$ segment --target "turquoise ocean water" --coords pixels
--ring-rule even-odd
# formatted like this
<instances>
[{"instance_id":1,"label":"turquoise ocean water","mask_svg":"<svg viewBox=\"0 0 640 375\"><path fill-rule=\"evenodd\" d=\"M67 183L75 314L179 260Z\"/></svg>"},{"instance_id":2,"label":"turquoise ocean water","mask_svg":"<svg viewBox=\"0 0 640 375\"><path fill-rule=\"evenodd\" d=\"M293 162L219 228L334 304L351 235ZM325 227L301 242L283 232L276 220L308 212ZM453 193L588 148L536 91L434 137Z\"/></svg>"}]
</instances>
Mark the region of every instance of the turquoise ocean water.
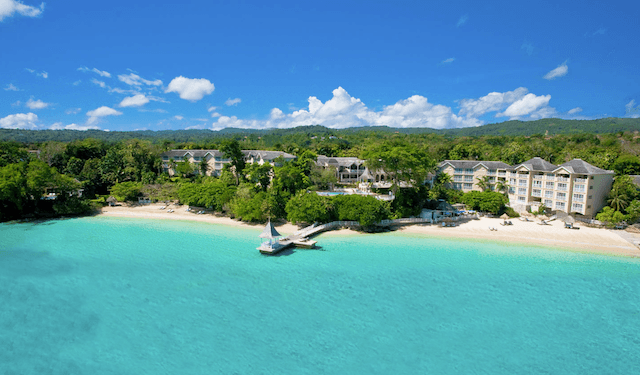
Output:
<instances>
[{"instance_id":1,"label":"turquoise ocean water","mask_svg":"<svg viewBox=\"0 0 640 375\"><path fill-rule=\"evenodd\" d=\"M259 227L254 230L201 223L110 218L85 218L37 223L0 225L0 374L420 374L635 374L640 370L640 260L502 245L393 234L318 237L322 250L297 250L272 258L257 253Z\"/></svg>"}]
</instances>

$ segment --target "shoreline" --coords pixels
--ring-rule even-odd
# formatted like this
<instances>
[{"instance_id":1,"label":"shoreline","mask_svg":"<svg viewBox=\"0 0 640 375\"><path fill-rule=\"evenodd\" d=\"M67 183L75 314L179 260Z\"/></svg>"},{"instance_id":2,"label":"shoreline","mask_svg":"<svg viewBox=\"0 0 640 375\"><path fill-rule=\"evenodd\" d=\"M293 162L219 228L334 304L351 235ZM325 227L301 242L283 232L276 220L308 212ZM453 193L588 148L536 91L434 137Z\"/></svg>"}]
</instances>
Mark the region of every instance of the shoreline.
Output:
<instances>
[{"instance_id":1,"label":"shoreline","mask_svg":"<svg viewBox=\"0 0 640 375\"><path fill-rule=\"evenodd\" d=\"M633 257L640 258L640 248L632 243L630 238L640 244L640 234L625 232L626 239L612 230L580 226L578 231L565 229L562 222L555 221L547 225L537 225L535 221L525 222L512 218L513 226L501 226L503 219L482 217L478 220L463 222L455 227L443 227L436 225L417 224L399 227L394 233L441 238L445 239L460 238L508 244L533 245L556 250L625 257ZM162 204L148 204L145 205L105 207L95 216L169 220L180 220L204 222L214 224L257 229L262 229L262 224L251 224L235 220L228 217L209 214L199 215L193 212L186 212L186 206L177 206L171 205L165 210L161 210ZM286 223L273 224L282 235L292 234L301 228L286 221ZM322 236L357 235L374 235L347 229L322 232ZM497 231L490 231L489 227L497 228ZM166 212L171 207L175 212Z\"/></svg>"}]
</instances>

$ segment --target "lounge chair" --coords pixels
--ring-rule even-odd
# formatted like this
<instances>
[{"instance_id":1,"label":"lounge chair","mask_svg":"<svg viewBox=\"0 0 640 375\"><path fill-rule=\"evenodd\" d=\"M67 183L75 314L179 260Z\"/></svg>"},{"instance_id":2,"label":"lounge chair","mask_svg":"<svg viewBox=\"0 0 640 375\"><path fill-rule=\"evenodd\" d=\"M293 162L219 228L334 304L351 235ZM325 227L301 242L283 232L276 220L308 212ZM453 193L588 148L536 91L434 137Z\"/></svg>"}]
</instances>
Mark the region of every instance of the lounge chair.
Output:
<instances>
[{"instance_id":1,"label":"lounge chair","mask_svg":"<svg viewBox=\"0 0 640 375\"><path fill-rule=\"evenodd\" d=\"M158 209L163 210L167 208L167 206L163 206Z\"/></svg>"}]
</instances>

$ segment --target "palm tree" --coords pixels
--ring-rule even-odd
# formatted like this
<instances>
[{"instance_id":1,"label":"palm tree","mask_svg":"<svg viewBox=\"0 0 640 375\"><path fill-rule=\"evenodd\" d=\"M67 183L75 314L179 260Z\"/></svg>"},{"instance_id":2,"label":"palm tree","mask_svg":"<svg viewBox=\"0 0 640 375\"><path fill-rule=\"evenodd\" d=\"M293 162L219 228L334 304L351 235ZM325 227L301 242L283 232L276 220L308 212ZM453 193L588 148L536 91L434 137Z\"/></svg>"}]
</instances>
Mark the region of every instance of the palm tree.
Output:
<instances>
[{"instance_id":1,"label":"palm tree","mask_svg":"<svg viewBox=\"0 0 640 375\"><path fill-rule=\"evenodd\" d=\"M621 193L620 193L616 190L612 190L608 201L610 206L616 210L617 211L621 211L628 206L629 202L628 203L628 198L625 194Z\"/></svg>"},{"instance_id":2,"label":"palm tree","mask_svg":"<svg viewBox=\"0 0 640 375\"><path fill-rule=\"evenodd\" d=\"M496 190L503 193L506 197L508 194L508 192L511 186L505 181L501 180L498 180L496 183Z\"/></svg>"},{"instance_id":3,"label":"palm tree","mask_svg":"<svg viewBox=\"0 0 640 375\"><path fill-rule=\"evenodd\" d=\"M482 176L484 177L479 177L477 178L478 182L476 183L478 187L482 189L482 191L487 191L489 188L489 184L490 180L489 176Z\"/></svg>"},{"instance_id":4,"label":"palm tree","mask_svg":"<svg viewBox=\"0 0 640 375\"><path fill-rule=\"evenodd\" d=\"M202 175L206 177L207 173L211 168L211 167L208 163L205 156L205 158L202 159L199 164L199 169Z\"/></svg>"}]
</instances>

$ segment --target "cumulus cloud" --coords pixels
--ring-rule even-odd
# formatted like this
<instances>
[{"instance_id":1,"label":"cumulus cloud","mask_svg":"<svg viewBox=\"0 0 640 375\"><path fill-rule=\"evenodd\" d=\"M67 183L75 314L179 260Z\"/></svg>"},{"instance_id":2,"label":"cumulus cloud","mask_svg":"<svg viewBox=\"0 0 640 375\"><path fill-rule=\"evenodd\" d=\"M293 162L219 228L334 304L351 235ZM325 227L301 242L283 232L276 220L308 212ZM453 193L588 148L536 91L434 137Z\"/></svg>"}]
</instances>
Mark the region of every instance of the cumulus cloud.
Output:
<instances>
[{"instance_id":1,"label":"cumulus cloud","mask_svg":"<svg viewBox=\"0 0 640 375\"><path fill-rule=\"evenodd\" d=\"M11 84L9 84L3 89L6 91L20 91L16 86L10 83Z\"/></svg>"},{"instance_id":2,"label":"cumulus cloud","mask_svg":"<svg viewBox=\"0 0 640 375\"><path fill-rule=\"evenodd\" d=\"M45 3L41 3L39 7L29 6L31 5L26 5L21 2L17 0L0 0L0 23L6 18L13 17L16 13L23 16L30 17L36 17L42 14L44 9Z\"/></svg>"},{"instance_id":3,"label":"cumulus cloud","mask_svg":"<svg viewBox=\"0 0 640 375\"><path fill-rule=\"evenodd\" d=\"M206 95L211 94L215 88L213 84L208 80L203 78L197 79L192 79L181 76L172 79L164 93L174 92L179 94L180 98L194 102L202 99Z\"/></svg>"},{"instance_id":4,"label":"cumulus cloud","mask_svg":"<svg viewBox=\"0 0 640 375\"><path fill-rule=\"evenodd\" d=\"M574 108L568 111L568 115L569 113L570 115L578 113L583 111L584 110L580 107L575 107L577 108Z\"/></svg>"},{"instance_id":5,"label":"cumulus cloud","mask_svg":"<svg viewBox=\"0 0 640 375\"><path fill-rule=\"evenodd\" d=\"M111 78L111 74L109 72L98 70L100 69L95 68L89 69L87 66L78 68L79 71L86 72L93 72L103 77Z\"/></svg>"},{"instance_id":6,"label":"cumulus cloud","mask_svg":"<svg viewBox=\"0 0 640 375\"><path fill-rule=\"evenodd\" d=\"M58 122L56 123L55 123L48 128L51 130L76 130L80 131L93 130L100 130L99 126L93 125L78 125L74 123L68 125L64 125L62 122Z\"/></svg>"},{"instance_id":7,"label":"cumulus cloud","mask_svg":"<svg viewBox=\"0 0 640 375\"><path fill-rule=\"evenodd\" d=\"M549 80L564 76L568 73L568 67L566 61L565 62L556 68L547 73L543 78Z\"/></svg>"},{"instance_id":8,"label":"cumulus cloud","mask_svg":"<svg viewBox=\"0 0 640 375\"><path fill-rule=\"evenodd\" d=\"M225 105L230 106L237 106L241 101L241 99L239 98L231 99L230 97L229 99L225 101Z\"/></svg>"},{"instance_id":9,"label":"cumulus cloud","mask_svg":"<svg viewBox=\"0 0 640 375\"><path fill-rule=\"evenodd\" d=\"M28 113L26 114L22 113L17 114L12 114L0 119L0 128L9 129L36 129L37 127L36 123L38 120L38 116L33 113Z\"/></svg>"},{"instance_id":10,"label":"cumulus cloud","mask_svg":"<svg viewBox=\"0 0 640 375\"><path fill-rule=\"evenodd\" d=\"M386 125L394 127L418 127L447 128L482 125L482 122L476 119L469 119L453 114L450 107L428 103L427 98L417 95L385 107L380 111L375 111L368 108L360 99L350 96L345 89L339 87L333 91L333 97L324 103L315 96L308 97L308 109L302 109L286 114L278 108L272 109L267 120L241 120L234 116L221 116L213 124L213 129L219 129L227 127L250 128L287 128L296 126L317 124L333 128Z\"/></svg>"},{"instance_id":11,"label":"cumulus cloud","mask_svg":"<svg viewBox=\"0 0 640 375\"><path fill-rule=\"evenodd\" d=\"M27 71L33 74L42 78L46 79L48 78L48 74L46 71L38 72L37 71L33 69L25 68ZM3 0L0 0L1 1Z\"/></svg>"},{"instance_id":12,"label":"cumulus cloud","mask_svg":"<svg viewBox=\"0 0 640 375\"><path fill-rule=\"evenodd\" d=\"M463 99L459 101L459 106L460 108L459 115L464 115L468 118L478 117L490 112L499 111L525 96L528 92L527 88L521 87L511 91L502 93L498 92L493 92L477 99Z\"/></svg>"},{"instance_id":13,"label":"cumulus cloud","mask_svg":"<svg viewBox=\"0 0 640 375\"><path fill-rule=\"evenodd\" d=\"M180 121L184 119L184 117L179 115L177 115L173 117L174 119Z\"/></svg>"},{"instance_id":14,"label":"cumulus cloud","mask_svg":"<svg viewBox=\"0 0 640 375\"><path fill-rule=\"evenodd\" d=\"M467 22L468 18L469 18L467 14L463 15L459 18L459 19L456 26L459 27L463 25Z\"/></svg>"},{"instance_id":15,"label":"cumulus cloud","mask_svg":"<svg viewBox=\"0 0 640 375\"><path fill-rule=\"evenodd\" d=\"M124 98L119 105L119 107L138 107L142 106L146 104L150 101L144 94L138 94L133 96Z\"/></svg>"},{"instance_id":16,"label":"cumulus cloud","mask_svg":"<svg viewBox=\"0 0 640 375\"><path fill-rule=\"evenodd\" d=\"M216 112L212 112L211 115L212 118L223 116L220 113Z\"/></svg>"},{"instance_id":17,"label":"cumulus cloud","mask_svg":"<svg viewBox=\"0 0 640 375\"><path fill-rule=\"evenodd\" d=\"M81 112L81 108L70 108L65 111L65 113L69 115L73 114L77 114L77 113Z\"/></svg>"},{"instance_id":18,"label":"cumulus cloud","mask_svg":"<svg viewBox=\"0 0 640 375\"><path fill-rule=\"evenodd\" d=\"M51 105L51 103L46 103L40 100L33 100L33 98L30 98L25 104L25 106L32 110L43 109Z\"/></svg>"},{"instance_id":19,"label":"cumulus cloud","mask_svg":"<svg viewBox=\"0 0 640 375\"><path fill-rule=\"evenodd\" d=\"M90 117L87 121L87 124L90 125L95 124L101 117L122 115L122 113L116 110L106 106L102 106L94 110L89 111L85 114Z\"/></svg>"},{"instance_id":20,"label":"cumulus cloud","mask_svg":"<svg viewBox=\"0 0 640 375\"><path fill-rule=\"evenodd\" d=\"M144 85L153 86L162 86L162 81L158 79L153 81L145 79L134 73L131 73L127 75L118 75L118 79L123 82L131 86L140 86Z\"/></svg>"},{"instance_id":21,"label":"cumulus cloud","mask_svg":"<svg viewBox=\"0 0 640 375\"><path fill-rule=\"evenodd\" d=\"M546 95L536 96L535 94L529 93L511 104L505 111L496 115L498 117L509 117L513 119L528 115L539 118L548 117L550 109L547 107L552 95Z\"/></svg>"},{"instance_id":22,"label":"cumulus cloud","mask_svg":"<svg viewBox=\"0 0 640 375\"><path fill-rule=\"evenodd\" d=\"M447 64L451 63L456 59L452 57L447 59L446 59L441 62L443 64Z\"/></svg>"}]
</instances>

